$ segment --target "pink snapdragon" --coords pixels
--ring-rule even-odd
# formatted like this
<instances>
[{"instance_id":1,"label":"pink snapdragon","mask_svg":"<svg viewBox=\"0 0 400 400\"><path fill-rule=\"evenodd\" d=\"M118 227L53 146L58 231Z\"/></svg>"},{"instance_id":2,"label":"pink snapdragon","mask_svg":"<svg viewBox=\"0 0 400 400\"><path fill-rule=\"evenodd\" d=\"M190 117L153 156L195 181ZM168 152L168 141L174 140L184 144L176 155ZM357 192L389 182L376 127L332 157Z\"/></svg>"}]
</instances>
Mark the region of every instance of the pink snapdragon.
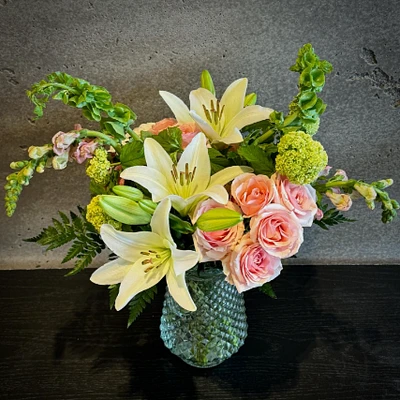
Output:
<instances>
[{"instance_id":1,"label":"pink snapdragon","mask_svg":"<svg viewBox=\"0 0 400 400\"><path fill-rule=\"evenodd\" d=\"M332 190L328 190L325 194L330 199L332 203L336 208L337 210L342 211L347 211L351 208L352 204L352 200L350 196L347 194L340 193L336 193Z\"/></svg>"},{"instance_id":2,"label":"pink snapdragon","mask_svg":"<svg viewBox=\"0 0 400 400\"><path fill-rule=\"evenodd\" d=\"M61 131L60 131L54 135L52 139L54 153L60 156L65 153L69 151L70 147L79 136L79 133L73 132L69 132L65 133Z\"/></svg>"},{"instance_id":3,"label":"pink snapdragon","mask_svg":"<svg viewBox=\"0 0 400 400\"><path fill-rule=\"evenodd\" d=\"M244 231L244 225L242 221L240 223L230 228L211 232L207 232L197 229L193 235L193 239L197 250L201 255L201 262L221 260L228 256L236 244L238 243L242 236ZM202 214L211 209L218 208L226 208L240 212L239 207L230 201L225 205L219 203L212 199L208 199L198 204L193 215L192 221L194 224Z\"/></svg>"},{"instance_id":4,"label":"pink snapdragon","mask_svg":"<svg viewBox=\"0 0 400 400\"><path fill-rule=\"evenodd\" d=\"M78 164L81 164L87 159L93 158L94 153L96 149L98 146L98 142L88 139L83 139L78 145L72 154L72 158L76 160Z\"/></svg>"},{"instance_id":5,"label":"pink snapdragon","mask_svg":"<svg viewBox=\"0 0 400 400\"><path fill-rule=\"evenodd\" d=\"M242 238L238 245L234 249L229 257L223 262L224 272L226 276L226 280L230 283L236 286L239 293L257 287L261 286L265 283L270 281L277 277L282 269L282 264L280 258L274 256L265 251L259 243L251 241L250 234L246 234Z\"/></svg>"}]
</instances>

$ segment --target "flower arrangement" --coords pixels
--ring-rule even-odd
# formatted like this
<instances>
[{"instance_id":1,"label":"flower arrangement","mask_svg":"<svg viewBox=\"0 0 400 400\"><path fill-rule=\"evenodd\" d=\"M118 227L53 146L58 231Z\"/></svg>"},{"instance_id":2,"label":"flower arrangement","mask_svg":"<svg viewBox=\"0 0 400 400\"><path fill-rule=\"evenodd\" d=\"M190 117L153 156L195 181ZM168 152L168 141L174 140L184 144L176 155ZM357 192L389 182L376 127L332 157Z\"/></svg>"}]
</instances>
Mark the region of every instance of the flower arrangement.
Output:
<instances>
[{"instance_id":1,"label":"flower arrangement","mask_svg":"<svg viewBox=\"0 0 400 400\"><path fill-rule=\"evenodd\" d=\"M226 281L241 292L257 287L273 297L273 291L269 282L280 274L283 259L295 256L303 241L303 229L315 224L323 228L350 221L342 213L350 208L353 200L363 198L370 209L378 202L382 204L382 222L387 223L394 219L399 205L385 190L393 183L390 178L369 183L349 178L342 169L331 173L326 152L320 142L315 140L326 105L319 96L332 67L329 62L319 59L309 43L299 50L296 62L290 69L299 74L298 92L290 103L288 114L255 104L258 96L254 93L246 94L247 78L232 82L218 101L210 73L204 70L201 76L201 87L189 93L190 106L170 92L159 92L174 116L131 129L137 116L127 105L112 102L111 94L104 88L60 72L53 73L34 85L27 94L35 106L36 117L40 118L48 100L53 99L80 110L88 120L98 123L98 131L77 125L69 132L57 132L49 144L28 147L28 160L12 162L10 167L16 171L7 177L5 204L9 217L14 213L18 198L24 186L28 185L35 172L43 173L47 167L62 171L71 162L86 163L86 173L90 178L91 202L69 216L60 212L54 223L29 241L36 242L51 250L68 243L72 244L63 262L75 259L75 267L68 275L75 274L91 264L93 258L107 246L112 252L109 262L97 269L90 278L94 283L108 286L110 290L110 304L119 310L129 305L131 324L154 296L158 282L165 276L170 294L181 307L194 312L196 307L186 283L185 273L194 268L217 268L223 271Z\"/></svg>"}]
</instances>

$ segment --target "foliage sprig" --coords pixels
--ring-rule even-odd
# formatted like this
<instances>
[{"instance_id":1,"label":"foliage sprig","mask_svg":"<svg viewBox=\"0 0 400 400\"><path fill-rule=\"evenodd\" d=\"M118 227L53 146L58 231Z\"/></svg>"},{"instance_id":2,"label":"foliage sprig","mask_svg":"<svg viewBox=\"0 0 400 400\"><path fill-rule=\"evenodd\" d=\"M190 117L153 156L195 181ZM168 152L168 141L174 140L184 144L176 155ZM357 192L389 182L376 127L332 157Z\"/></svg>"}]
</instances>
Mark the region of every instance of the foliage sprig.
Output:
<instances>
[{"instance_id":1,"label":"foliage sprig","mask_svg":"<svg viewBox=\"0 0 400 400\"><path fill-rule=\"evenodd\" d=\"M73 242L62 262L62 264L75 258L75 267L66 276L74 275L90 265L95 256L101 253L105 246L100 236L95 229L85 218L85 210L79 207L79 215L70 211L70 217L59 211L60 220L53 218L53 225L46 228L37 236L24 241L37 243L46 247L46 251L52 250L70 242Z\"/></svg>"}]
</instances>

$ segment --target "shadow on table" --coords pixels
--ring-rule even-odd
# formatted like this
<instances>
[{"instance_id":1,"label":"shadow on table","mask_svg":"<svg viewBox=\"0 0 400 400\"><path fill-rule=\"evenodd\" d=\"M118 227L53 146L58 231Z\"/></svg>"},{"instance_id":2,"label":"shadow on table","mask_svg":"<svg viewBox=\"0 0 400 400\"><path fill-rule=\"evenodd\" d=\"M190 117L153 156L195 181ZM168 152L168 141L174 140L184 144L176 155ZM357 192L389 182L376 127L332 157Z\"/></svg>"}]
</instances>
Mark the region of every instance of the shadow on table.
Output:
<instances>
[{"instance_id":1,"label":"shadow on table","mask_svg":"<svg viewBox=\"0 0 400 400\"><path fill-rule=\"evenodd\" d=\"M159 337L159 322L163 294L159 293L156 299L129 330L125 329L126 313L104 312L106 306L103 293L89 296L84 307L77 311L73 320L60 330L55 341L55 360L61 360L78 354L83 358L92 358L93 375L103 374L110 384L118 384L118 398L213 399L268 398L272 392L289 390L297 385L300 365L314 347L318 336L328 340L342 330L351 335L353 343L357 347L357 332L346 322L341 322L332 314L328 314L315 305L319 286L315 267L294 267L287 270L274 285L279 300L271 300L257 290L246 294L246 304L248 312L249 334L245 344L236 355L219 366L211 369L196 369L187 365L167 350ZM116 374L121 374L121 367L125 372L124 376L130 376L129 381L117 379Z\"/></svg>"}]
</instances>

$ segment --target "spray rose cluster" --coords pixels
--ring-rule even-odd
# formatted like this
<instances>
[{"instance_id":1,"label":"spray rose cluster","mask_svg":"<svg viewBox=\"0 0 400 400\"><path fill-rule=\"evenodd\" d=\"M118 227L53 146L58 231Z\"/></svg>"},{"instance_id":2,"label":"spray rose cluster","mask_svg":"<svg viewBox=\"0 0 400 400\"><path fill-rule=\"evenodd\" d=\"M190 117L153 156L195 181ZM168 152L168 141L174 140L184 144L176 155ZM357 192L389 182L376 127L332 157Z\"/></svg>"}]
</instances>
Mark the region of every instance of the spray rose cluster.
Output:
<instances>
[{"instance_id":1,"label":"spray rose cluster","mask_svg":"<svg viewBox=\"0 0 400 400\"><path fill-rule=\"evenodd\" d=\"M316 202L316 191L309 185L301 185L292 183L285 177L275 173L272 177L250 173L244 173L234 179L231 186L231 201L224 205L210 199L199 203L193 215L193 223L204 213L213 208L228 208L239 212L244 216L244 221L230 228L212 232L205 232L197 229L193 235L196 249L200 254L203 262L210 261L221 261L227 281L235 286L241 292L260 286L277 277L282 269L282 259L289 258L297 253L303 241L303 228L311 226L318 210Z\"/></svg>"}]
</instances>

